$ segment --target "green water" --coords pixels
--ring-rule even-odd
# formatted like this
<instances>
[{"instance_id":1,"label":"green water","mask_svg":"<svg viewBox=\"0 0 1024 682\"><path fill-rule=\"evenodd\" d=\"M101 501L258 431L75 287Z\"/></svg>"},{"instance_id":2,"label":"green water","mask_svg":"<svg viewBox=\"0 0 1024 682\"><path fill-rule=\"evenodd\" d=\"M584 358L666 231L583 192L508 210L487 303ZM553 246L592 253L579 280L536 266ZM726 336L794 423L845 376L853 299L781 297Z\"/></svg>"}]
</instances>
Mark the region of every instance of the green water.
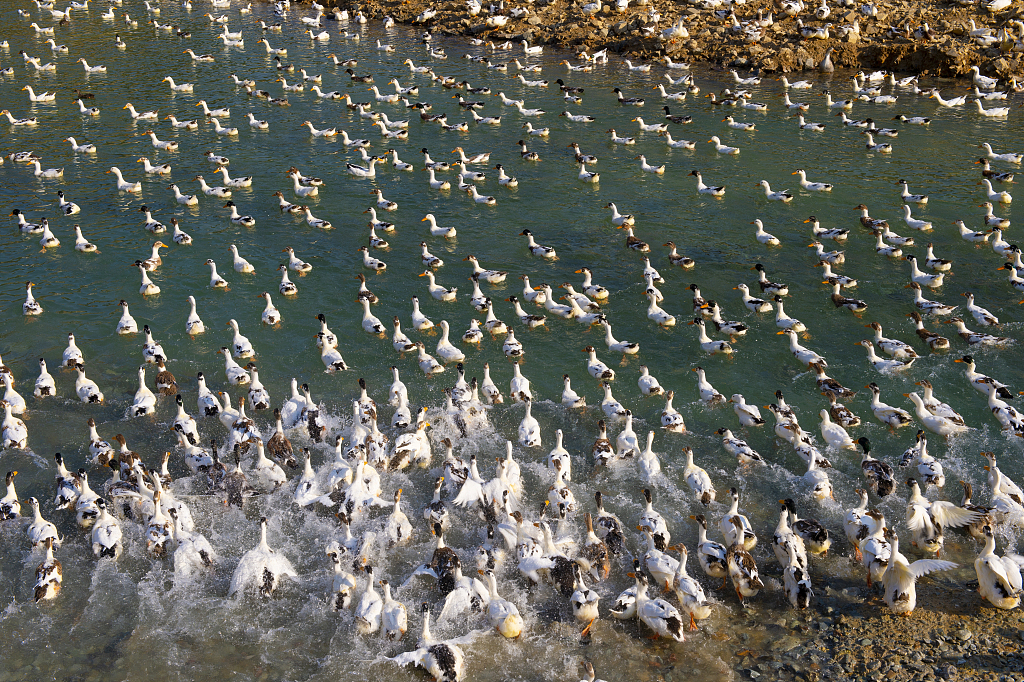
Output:
<instances>
[{"instance_id":1,"label":"green water","mask_svg":"<svg viewBox=\"0 0 1024 682\"><path fill-rule=\"evenodd\" d=\"M701 93L670 107L695 119L670 131L697 144L696 151L669 149L655 133L638 133L633 116L659 121L664 68L633 75L616 59L588 74L567 73L556 53L534 58L547 78L586 88L582 105L565 104L556 88L535 88L459 57L484 51L461 40L437 38L449 60L430 60L416 30L341 25L365 39L344 42L334 21L329 45L309 43L294 9L270 44L290 50L284 61L324 76L322 88L372 102L372 95L326 57L356 58L384 92L394 76L454 122L468 120L446 90L401 65L405 57L549 112L529 120L487 95L483 115L503 115L501 127L470 124L470 133L445 132L397 105L373 105L393 119L411 118L409 141L383 141L365 119L309 92L289 93L287 109L249 98L230 81L232 71L281 97L278 73L260 44L256 17L274 21L270 7L228 11L231 31L244 31L246 49L224 48L202 12L163 2L159 22L191 29L189 42L147 25L143 4L129 1L105 22L98 4L56 33L70 53L53 55L27 24L53 25L33 5L27 20L8 7L0 17L0 35L11 42L0 61L16 72L0 81L3 102L17 118L39 116L37 128L1 126L4 153L33 150L47 168L64 166L64 180L37 180L29 167L4 161L0 195L5 214L18 207L34 222L46 215L62 245L45 251L13 226L0 232L1 353L28 402L29 451L3 451L3 470L18 470L18 494L35 496L68 539L58 553L66 578L58 601L42 608L32 603L32 575L37 562L18 523L3 524L0 566L5 679L110 674L120 679L324 679L367 672L367 662L412 648L356 635L350 613L337 614L325 604L331 569L322 549L338 530L330 512L297 508L290 487L234 511L201 494L176 451L170 457L177 488L221 558L212 576L177 584L171 564L147 557L141 527L125 522L126 552L117 564L96 561L70 515L52 510L53 453L62 452L72 469L87 465L86 418L93 417L107 440L120 432L149 465L173 448L174 401L162 397L155 417L126 419L141 359L141 337L114 334L121 298L164 345L189 411L195 412L195 374L202 370L213 389L245 395L225 382L219 348L232 340L225 322L234 317L256 348L261 379L279 406L293 377L308 383L334 434L347 435L359 376L365 378L389 425L392 408L385 406L391 364L399 367L413 406L430 407L436 469L382 475L386 500L400 486L416 532L413 544L377 557L377 574L399 585L433 548L419 513L440 470L441 437L453 436L458 455L478 454L485 479L523 416L522 405L498 405L485 428L463 439L440 409L455 368L427 380L410 355L399 359L389 341L362 332L355 275L362 272L381 301L373 311L386 324L398 314L407 333L433 351L437 338L410 329L411 295L435 323L445 319L457 340L473 318L466 255L511 273L503 286L481 285L527 350L521 370L532 382L544 445L533 451L514 450L526 480L525 508L539 508L551 478L543 463L559 427L573 456L573 490L585 511L599 488L627 525L639 518L642 482L632 465L595 473L590 455L600 409L570 413L559 404L562 373L596 406L603 394L584 366L586 344L617 370L614 396L633 411L640 440L657 424L663 401L641 397L636 385L640 363L673 391L690 433L655 436L664 474L652 488L675 539L694 547L695 531L687 516L704 510L713 526L727 507L700 508L678 475L680 446L691 445L723 498L734 484L761 540L754 554L765 576L780 576L769 546L778 498L793 496L804 511L829 525L837 551L811 565L820 597L863 579L846 546L841 520L863 482L856 456L829 452L837 501L816 505L800 483L804 462L766 426L743 430L729 409L710 410L697 403L693 367L702 365L718 391L764 406L781 389L808 432L817 435L817 411L827 404L790 354L771 317L747 312L732 287L755 283L754 262L791 287L785 310L809 326L807 345L828 358L830 375L856 390L876 380L887 403L910 408L902 396L924 377L975 429L947 445L932 435L929 451L945 465L947 488L928 495L959 501L958 478L974 483L976 503L989 500L980 450L996 450L1004 473L1021 480L1020 443L1005 438L954 360L969 351L948 325L927 324L952 339L951 352L930 355L912 332L908 263L878 257L852 206L863 202L897 232L934 245L937 255L955 261L942 289L925 295L954 305L968 289L1004 322L998 333L1017 337L1021 313L997 255L959 239L952 220L980 227L979 142L1013 152L1020 130L1016 108L1008 121L990 121L900 90L897 106L858 105L853 115L886 125L898 113L933 116L931 127L901 126L892 156L865 152L863 137L837 124L814 89L791 97L813 103L806 119L830 124L823 133L801 132L781 103L781 87L768 79L753 92L769 113L730 112L759 126L755 133L732 131L703 94L729 86L720 73L694 70ZM727 590L713 616L686 644L649 643L635 626L607 619L607 608L631 581L618 566L600 591L603 620L594 625L594 646L581 646L568 604L545 588L528 590L512 565L498 584L527 617L526 637L511 643L488 637L467 648L472 679L549 679L589 657L604 679L666 672L648 665L676 654L676 672L700 679L726 678L736 635L771 636L765 625L789 609L776 581L745 615ZM519 274L536 284L579 283L582 266L613 293L603 308L619 339L640 342L642 351L620 367L598 330L550 316L545 329L525 330L503 299L521 293ZM225 597L237 558L255 543L262 514L271 518L270 544L287 554L301 578L266 604ZM856 277L869 310L859 318L833 307L815 264L806 217L814 214L826 225L851 229L842 273ZM494 207L428 188L419 150L448 161L455 146L492 153L480 191L498 199ZM750 329L731 358L701 354L690 320L692 282ZM239 138L219 138L205 122L197 133L152 123L159 138L180 142L180 152L156 152L122 106L193 118L203 97L211 107L230 106ZM235 191L233 201L258 222L251 230L229 223L223 201L204 196L193 210L176 205L166 184L197 192L196 173L219 185L203 152L229 156L231 176L253 175L253 188ZM650 243L674 329L661 329L647 319L641 258L609 222L608 201L636 216L636 236ZM340 143L313 139L301 122L372 139L375 154L392 147L416 172L380 167L373 181L348 176L344 164L358 159ZM879 376L855 345L878 320L888 336L907 340L924 356L903 376ZM148 257L154 237L143 229L143 203L166 225L176 216L193 246L172 245L152 278L163 292L143 299L134 260ZM395 223L383 275L364 272L357 247L365 243L373 188L400 207L379 217ZM323 232L278 211L274 190L295 201L286 172L291 165L327 181L310 209L335 227ZM871 417L865 390L846 404L865 420L851 435L871 437L877 455L895 465L917 427L893 434ZM57 369L68 331L75 333L89 373L107 396L104 405L83 405L74 397L74 374ZM463 345L468 376L482 377L483 362L506 394L512 371L498 341L486 337L480 349ZM975 353L981 370L1016 388L1021 386L1021 345ZM827 195L798 191L790 204L766 201L755 183L766 178L775 189L799 188L790 173L798 167L837 188ZM324 312L351 372L325 374L315 344L316 313ZM446 261L437 280L460 289L457 302L436 302L425 290L419 242ZM278 265L287 246L314 266L293 299L278 295ZM728 425L772 464L741 471L713 433ZM926 236L902 225L899 177L932 200L913 214L936 225ZM462 514L448 538L470 567L481 527L473 514ZM973 541L955 531L947 539L948 554L969 568L938 578L962 582L972 577ZM580 184L568 144L599 157L600 184ZM39 402L30 395L40 356L57 379L58 397ZM879 506L904 537L905 485ZM530 255L519 232L527 228L560 256L551 262ZM261 326L262 291L270 291L285 321L275 329ZM24 282L31 279L45 312L37 318L21 316ZM661 244L671 240L698 263L691 272L670 265ZM728 190L722 200L696 195L691 168ZM431 237L420 219L428 212L459 231L456 240ZM144 184L142 196L116 192L111 165ZM191 294L208 331L192 339L184 331ZM70 89L93 92L100 117L82 117ZM23 85L59 92L57 103L29 105ZM233 272L228 247L232 242L257 270L252 276ZM30 71L18 51L58 64L56 75ZM752 238L755 217L784 244L764 248ZM173 166L172 176L143 176L139 156ZM420 673L375 662L372 674L422 680ZM419 583L398 594L410 608L434 594ZM713 134L743 150L739 156L718 156L706 141ZM208 257L231 284L227 291L209 289ZM78 216L59 216L56 190L83 207ZM172 93L160 80L167 75L196 86L194 95ZM73 223L102 253L74 252ZM619 106L611 90L648 98L643 109ZM495 162L520 180L517 190L497 186ZM664 177L642 173L634 155L668 167ZM72 154L67 136L99 146L96 155ZM555 114L565 109L598 117L593 124L572 123ZM199 422L203 438L226 436L215 418ZM538 164L518 159L519 138L543 157ZM636 146L614 146L605 130L638 137ZM107 74L85 76L77 58L109 67ZM549 138L526 137L526 121L552 128ZM216 56L213 64L191 64L185 48ZM848 79L837 74L831 87L836 98L849 96ZM269 132L249 128L247 111L270 122ZM317 468L334 458L322 444L313 448ZM381 512L355 526L358 532L380 525ZM945 96L964 90L963 83L939 82ZM437 634L463 634L467 624L447 624ZM518 50L491 55L494 62L523 56ZM376 51L375 39L396 46L394 54ZM266 412L255 415L265 433L273 427ZM119 16L126 10L141 26L127 28ZM117 31L129 46L123 53L113 46Z\"/></svg>"}]
</instances>

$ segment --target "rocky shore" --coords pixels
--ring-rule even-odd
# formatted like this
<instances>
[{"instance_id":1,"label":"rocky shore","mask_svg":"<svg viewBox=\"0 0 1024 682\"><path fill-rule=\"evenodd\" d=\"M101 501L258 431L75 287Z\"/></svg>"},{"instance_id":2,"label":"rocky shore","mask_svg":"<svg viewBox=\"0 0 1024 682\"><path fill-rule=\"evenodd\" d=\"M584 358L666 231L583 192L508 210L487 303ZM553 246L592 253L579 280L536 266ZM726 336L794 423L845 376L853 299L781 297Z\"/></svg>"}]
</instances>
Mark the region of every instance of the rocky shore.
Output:
<instances>
[{"instance_id":1,"label":"rocky shore","mask_svg":"<svg viewBox=\"0 0 1024 682\"><path fill-rule=\"evenodd\" d=\"M811 0L794 16L787 15L796 8L790 1L753 0L727 8L720 0L682 3L665 0L632 0L623 8L624 0L533 0L507 0L491 16L487 5L474 17L463 0L350 0L339 5L339 9L360 10L372 21L389 16L402 23L423 25L436 33L471 36L495 41L520 40L577 51L608 50L636 60L658 60L667 56L675 60L775 72L791 72L815 68L830 47L835 68L876 69L944 77L965 75L976 64L983 74L1005 78L1022 73L1024 48L1024 6L1015 5L993 12L978 4L901 0L866 4L849 0L850 6L827 5L827 18L819 0ZM437 13L425 22L416 19L429 7ZM971 34L971 19L978 30L990 29L988 37ZM805 38L797 20L807 32L815 31L819 37ZM665 32L673 26L683 29L670 36Z\"/></svg>"},{"instance_id":2,"label":"rocky shore","mask_svg":"<svg viewBox=\"0 0 1024 682\"><path fill-rule=\"evenodd\" d=\"M1021 682L1024 678L1024 615L1019 610L1003 611L989 607L974 590L966 590L961 584L927 579L919 581L918 607L910 617L895 616L884 607L880 593L862 586L840 589L816 588L817 600L807 612L786 611L763 624L765 633L740 634L732 665L738 679L825 681L831 679L907 682L950 680L997 682ZM751 614L751 619L760 620L759 614Z\"/></svg>"}]
</instances>

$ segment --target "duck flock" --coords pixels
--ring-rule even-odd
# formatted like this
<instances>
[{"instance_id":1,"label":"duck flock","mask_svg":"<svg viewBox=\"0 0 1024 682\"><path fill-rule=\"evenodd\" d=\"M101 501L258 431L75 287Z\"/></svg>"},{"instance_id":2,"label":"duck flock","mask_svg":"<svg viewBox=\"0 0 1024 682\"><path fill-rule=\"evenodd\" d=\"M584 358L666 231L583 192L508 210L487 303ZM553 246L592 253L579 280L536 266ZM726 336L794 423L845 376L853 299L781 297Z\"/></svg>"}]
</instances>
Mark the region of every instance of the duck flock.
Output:
<instances>
[{"instance_id":1,"label":"duck flock","mask_svg":"<svg viewBox=\"0 0 1024 682\"><path fill-rule=\"evenodd\" d=\"M846 404L858 393L827 374L829 357L851 352L783 310L790 289L754 260L734 302L749 310L743 321L723 318L722 302L701 295L701 257L687 247L715 241L714 228L667 241L667 259L634 234L644 220L597 196L601 174L693 175L701 202L754 192L706 184L702 172L647 159L699 144L672 136L693 123L756 134L743 114L792 118L793 136L860 132L869 157L893 154L902 129L932 124L928 116L895 113L894 102L930 112L967 103L883 73L853 76L851 100L792 101L819 84L783 79L782 93L761 91L761 78L730 73L738 90L703 96L684 64L636 64L600 53L552 64L565 79L660 69L679 92L655 86L653 120L640 93L541 79L540 46L473 40L467 57L481 64L479 88L443 75L447 55L428 29L401 59L405 80L337 55L371 37L362 14L283 6L257 8L217 0L206 15L187 1L132 6L25 3L4 31L25 41L19 57L3 56L7 85L24 80L28 103L8 100L6 145L37 129L64 139L75 157L94 159L90 181L108 187L118 213L136 215L155 239L133 264L141 285L121 291L120 317L108 332L142 345L135 396L116 395L97 370L113 358L98 358L47 310L54 285L44 273L25 284L24 319L67 341L60 358L11 357L1 360L3 460L53 468L57 488L23 489L11 467L0 516L39 564L30 593L38 603L61 599L62 551L84 544L100 562L118 562L127 548L169 565L178 584L208 584L217 571L228 571L227 597L262 600L284 589L319 589L293 567L296 550L274 519L294 509L337 521L316 562L330 568L326 607L349 614L352 632L393 643L388 661L422 666L439 681L464 677L467 649L483 636L528 637L538 609L555 600L588 638L602 618L641 622L643 630L682 642L688 628L765 590L762 569L796 610L813 602L812 566L844 532L851 562L895 614L914 612L918 577L958 566L940 557L947 532L974 536L978 593L994 608L1019 606L1023 560L1012 544L1024 519L1024 493L999 466L997 452L983 452L987 490L946 501L942 449L980 428L940 398L920 366L947 355L962 366L1014 459L1024 427L1009 386L983 373L1015 341L1002 323L1024 291L1022 251L1003 237L1011 222L993 211L1013 201L1007 188L1024 155L991 148L963 158L985 214L956 222L965 248L993 250L993 266L971 281L1009 280L1000 300L930 300L953 270L953 240L942 242L952 259L910 251L940 228L918 217L930 200L896 178L907 237L863 204L848 207L852 228L832 227L812 216L780 240L754 215L744 249L814 248L812 273L828 306L814 313L872 329L861 340L873 378L863 420ZM536 227L510 233L474 217L446 226L429 211L415 228L386 221L399 206L374 183L372 206L346 204L347 215L314 216L310 206L337 186L385 176L421 206L446 206L451 215L515 200L517 168L542 161L535 144L562 137L569 152L542 160L586 189L572 200L598 202L618 229L630 282L606 288L590 266L567 271L547 239L561 238L535 205ZM15 147L3 162L43 189L10 209L19 238L5 237L5 250L71 250L60 238L73 233L76 259L113 259L87 238L93 220L50 157ZM91 76L139 78L80 58L54 38L100 11L103 23L91 41L109 41L128 54L160 53L169 72L201 72L214 89L168 74L172 113L127 101L101 110L87 87ZM240 137L259 149L296 98L319 101L343 124L303 121L310 140L347 154L342 166L303 152L295 135L283 154L279 186L263 187L231 168L230 143ZM716 371L752 345L783 344L818 404L802 425L777 386L751 385L727 398L712 385ZM297 231L303 222L321 235L306 254L289 247L257 309L231 291L232 283L268 270L245 259L264 231ZM256 358L287 375L289 359L318 356L337 391L354 391L336 416L296 377L285 400L261 382ZM649 333L673 334L673 364L650 365L640 344L613 335L611 301L642 293ZM910 289L901 301L854 298L858 280L844 270L846 240L871 242L889 277ZM573 129L609 123L582 113L587 97L618 100L608 133L611 147L636 146L633 168L606 166L574 140ZM83 402L89 420L60 435L66 455L33 451L32 411L56 400ZM781 481L771 569L755 550L760 532L740 510L740 491L758 478L765 487ZM71 127L48 120L70 99L83 120L131 120L131 153L110 154ZM273 302L296 301L316 286L336 288L342 310L353 300L362 311L361 330L328 327L327 314ZM523 240L519 258L498 268L457 247L457 234L483 230ZM834 189L821 170L793 166L801 190L793 194L751 177L762 205L811 202ZM224 509L248 509L256 546L235 556L206 535ZM189 222L232 224L230 268L188 253L213 234L186 233ZM560 367L530 342L545 331L571 346L571 328L595 331L576 366ZM205 370L183 380L173 361L223 323L230 331L215 363L196 357ZM403 246L427 289L409 310L387 291ZM792 446L789 464L761 455L750 442L767 424L753 395L770 396L776 443ZM308 328L297 346L261 354L242 330ZM318 279L332 242L359 254L353 279ZM975 70L971 88L981 117L1006 119L1010 108L985 108L981 102L1010 96ZM193 287L160 275L166 256L209 272L208 286ZM912 317L917 332L890 336L870 317L876 304ZM84 86L36 92L38 75L84 68ZM475 151L492 125L523 130L512 150ZM208 327L199 313L210 295L233 296L234 317ZM863 434L873 421L907 444L904 452L877 453ZM582 424L595 441L570 453L562 430L541 427L552 419ZM673 402L678 390L703 424L714 409L721 428L693 434ZM151 424L153 442L130 448L117 420ZM438 127L457 139L452 161L421 146ZM566 108L558 115L527 106L532 94L558 89ZM536 395L526 374L563 375L561 396ZM431 613L439 621L465 620L468 634L441 639L430 634ZM259 55L252 74L222 67L245 48ZM439 317L468 304L475 313L464 333ZM181 316L185 331L168 354L156 337ZM746 145L710 136L717 157L740 158ZM656 377L682 365L693 382L664 389ZM853 108L898 121L899 129L847 117ZM507 391L498 386L480 351L489 347L496 370L512 374ZM411 612L421 614L419 649L404 645ZM185 157L210 165L209 177L176 172ZM882 506L907 493L905 518L885 518ZM216 56L189 47L193 36L224 42ZM522 279L522 292L492 299L509 277ZM315 49L307 64L287 63L297 44ZM689 340L664 306L686 311L679 321L695 327ZM166 203L181 211L165 225L153 213ZM553 288L536 273L583 281ZM112 402L125 409L108 424L99 410ZM472 294L451 285L456 269L469 278ZM606 499L624 476L641 485ZM152 316L141 328L129 309L138 304ZM907 375L921 388L898 399ZM940 335L940 321L954 324L953 340ZM806 121L811 112L830 115L825 124ZM564 259L579 244L558 241ZM394 558L402 544L424 549ZM8 333L24 323L8 312ZM397 50L374 39L382 57ZM69 223L55 230L44 215Z\"/></svg>"}]
</instances>

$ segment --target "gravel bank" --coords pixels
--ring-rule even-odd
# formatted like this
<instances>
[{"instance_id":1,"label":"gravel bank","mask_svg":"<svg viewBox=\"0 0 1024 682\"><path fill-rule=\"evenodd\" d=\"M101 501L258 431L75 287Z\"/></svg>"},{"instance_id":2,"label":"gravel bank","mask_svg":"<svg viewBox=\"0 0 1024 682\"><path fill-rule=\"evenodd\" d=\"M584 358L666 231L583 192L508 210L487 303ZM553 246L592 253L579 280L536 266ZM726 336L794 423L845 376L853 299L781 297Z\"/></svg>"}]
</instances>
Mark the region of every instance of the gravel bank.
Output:
<instances>
[{"instance_id":1,"label":"gravel bank","mask_svg":"<svg viewBox=\"0 0 1024 682\"><path fill-rule=\"evenodd\" d=\"M576 51L607 49L635 59L657 60L667 55L677 61L694 61L774 72L790 72L814 68L830 47L836 68L877 69L945 77L964 75L976 64L984 75L1007 77L1022 73L1024 8L1012 5L993 14L977 4L963 5L941 2L886 2L873 4L874 17L858 1L849 6L831 5L824 21L817 18L813 0L795 17L788 17L782 3L765 0L755 0L735 6L736 24L728 10L662 0L632 0L622 12L615 3L599 5L600 0L563 0L507 1L497 14L508 18L504 26L494 28L486 9L471 17L464 0L358 0L340 5L339 9L360 10L372 21L389 15L399 22L415 25L417 16L430 6L438 13L421 24L435 32L471 36L497 41L526 39L533 44L549 45ZM826 39L804 39L797 24L798 17L807 28L830 28ZM991 28L990 47L970 35L972 18L978 28ZM661 33L681 20L685 30L683 37L665 38ZM751 22L760 14L765 18L773 12L774 24L760 29ZM856 21L857 31L840 35ZM517 18L510 16L514 10L527 12ZM650 21L653 13L661 16L657 23ZM1000 40L1000 28L1008 31Z\"/></svg>"},{"instance_id":2,"label":"gravel bank","mask_svg":"<svg viewBox=\"0 0 1024 682\"><path fill-rule=\"evenodd\" d=\"M974 578L972 567L964 566L937 579L925 578L918 581L918 606L909 618L892 615L885 607L879 587L870 590L861 584L842 587L839 581L818 575L814 576L816 597L807 612L787 611L785 603L771 604L772 596L765 592L763 601L752 600L746 614L734 611L712 639L732 638L735 643L731 665L738 680L840 680L909 682L943 680L973 680L991 682L1021 682L1024 678L1024 614L1019 610L1003 611L989 607L976 592L962 584Z\"/></svg>"}]
</instances>

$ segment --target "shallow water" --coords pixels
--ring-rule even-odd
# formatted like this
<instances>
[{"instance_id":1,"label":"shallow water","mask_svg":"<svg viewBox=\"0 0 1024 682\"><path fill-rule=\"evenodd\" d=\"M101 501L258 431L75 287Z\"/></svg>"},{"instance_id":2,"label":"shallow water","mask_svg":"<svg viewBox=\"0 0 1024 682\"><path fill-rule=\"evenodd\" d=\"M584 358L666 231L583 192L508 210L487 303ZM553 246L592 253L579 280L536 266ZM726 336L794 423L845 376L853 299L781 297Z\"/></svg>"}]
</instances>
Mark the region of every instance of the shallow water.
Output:
<instances>
[{"instance_id":1,"label":"shallow water","mask_svg":"<svg viewBox=\"0 0 1024 682\"><path fill-rule=\"evenodd\" d=\"M593 406L602 400L578 350L591 343L616 371L615 396L633 411L640 440L657 425L663 401L642 398L635 384L641 362L672 391L690 432L655 436L664 475L651 486L675 540L695 545L690 513L707 513L713 538L726 506L699 507L678 475L680 447L689 444L724 498L734 484L761 540L754 554L765 577L780 577L769 544L779 498L793 496L802 510L828 524L837 550L811 564L819 595L863 579L847 550L841 520L863 482L855 455L829 452L837 502L815 505L802 486L803 461L766 426L742 430L729 409L710 410L697 403L692 368L701 364L718 390L764 406L781 389L809 432L817 435L817 411L827 404L778 336L771 316L749 314L732 288L742 281L755 287L754 262L791 287L785 310L811 328L808 346L827 356L830 375L856 390L874 380L889 404L910 407L900 395L924 378L977 429L947 445L931 436L928 450L946 466L947 487L928 495L959 501L959 478L973 482L976 502L988 500L980 450L995 450L1004 473L1022 478L1019 441L1006 440L953 359L967 351L947 326L928 324L953 340L949 354L925 354L910 325L909 264L878 257L852 206L864 202L897 232L934 242L936 253L956 263L943 288L926 296L955 304L967 289L1005 322L999 333L1016 337L1021 329L1017 295L996 270L1003 258L962 241L950 223L959 218L979 227L978 142L1009 152L1020 139L1015 108L1009 122L990 121L901 91L897 106L858 105L854 115L887 124L898 113L933 116L931 127L902 126L891 157L864 152L862 136L835 123L814 90L792 96L813 103L807 120L829 122L825 133L799 132L782 104L779 84L767 80L753 91L770 112L730 112L759 126L756 133L734 132L702 95L725 87L721 72L695 71L702 93L670 108L695 117L691 126L672 126L672 136L697 141L696 151L668 149L654 133L637 134L633 116L659 121L660 99L651 90L666 70L638 76L614 61L588 74L566 73L558 53L535 58L548 78L587 88L582 105L564 105L558 90L528 87L459 56L483 51L460 40L437 38L450 56L434 70L548 110L540 119L526 119L487 95L484 115L503 115L502 125L453 134L412 118L410 140L384 143L365 120L308 92L289 94L290 108L272 107L230 84L231 71L278 96L277 74L258 41L255 18L273 19L265 6L244 17L229 9L231 31L244 30L246 49L224 49L202 11L164 2L159 22L186 26L195 36L185 43L146 24L141 2L122 7L141 27L101 21L99 5L56 32L70 55L57 55L55 76L26 71L18 50L50 60L49 49L12 10L0 14L0 34L11 42L0 61L16 73L0 81L0 93L16 117L39 116L36 129L1 126L4 152L35 150L46 167L65 166L63 181L38 180L20 163L0 166L2 207L49 218L62 246L45 252L15 228L2 230L0 352L28 403L29 452L3 451L3 470L18 470L18 494L37 497L68 539L57 554L64 566L64 588L56 603L41 608L32 602L33 555L18 523L0 527L0 593L6 677L72 676L167 680L231 675L238 679L325 679L367 673L399 679L424 679L376 659L412 648L420 618L411 616L409 641L393 645L355 634L351 613L336 614L326 603L331 567L322 550L339 531L330 511L299 509L287 489L248 501L243 512L220 505L171 453L175 485L221 557L214 573L189 582L174 578L173 565L146 556L141 527L125 522L126 556L97 563L71 517L52 509L53 452L62 452L72 469L86 465L86 418L94 416L105 439L121 432L151 466L172 446L173 400L162 398L155 418L126 419L135 389L141 338L114 335L121 297L164 345L189 410L195 409L195 373L203 370L214 390L228 390L217 349L231 340L224 324L234 316L257 349L261 379L279 405L293 376L308 383L335 434L347 435L357 378L364 376L388 424L389 366L399 366L413 405L429 406L436 469L382 475L385 500L399 487L416 533L411 545L376 556L376 575L401 585L434 545L419 516L439 469L440 438L452 437L461 456L477 453L485 479L521 420L524 407L507 403L490 411L490 426L463 438L439 409L455 368L429 379L384 341L363 333L354 295L372 188L401 206L380 216L396 224L384 274L366 276L381 301L373 312L387 324L393 315L432 351L438 338L409 329L410 296L417 295L428 318L448 321L457 339L473 317L465 255L511 272L505 285L482 287L527 349L522 372L531 380L545 445L534 451L514 450L526 481L525 509L539 509L551 478L543 462L559 427L573 456L573 490L584 511L600 488L610 509L630 525L640 516L643 484L632 464L595 473L590 455L600 411L569 412L558 403L563 372ZM744 633L752 646L772 635L765 626L789 610L776 582L742 612L730 591L713 591L721 606L686 643L649 642L636 626L603 619L595 625L592 645L582 645L568 604L545 587L528 589L512 566L498 583L501 594L518 602L528 625L520 642L487 636L466 647L472 679L570 679L580 658L593 659L599 677L727 679L734 636ZM372 73L383 92L394 75L455 122L466 119L445 90L409 73L401 61L429 62L417 29L341 26L365 39L345 42L333 22L328 46L307 42L295 10L287 20L291 35L268 34L270 44L289 48L287 61L324 77L323 89L349 92L359 102L371 95L326 59L331 52L360 60L356 73ZM380 168L374 181L349 177L343 163L357 159L338 142L312 140L300 122L339 127L419 166L421 147L443 160L455 146L493 153L480 192L497 196L497 207L480 206L457 191L430 191L423 173ZM547 329L524 330L503 298L520 293L520 273L536 284L578 283L582 266L613 292L605 310L618 338L640 342L641 353L620 367L597 331L549 316ZM252 230L230 224L220 201L203 196L196 210L177 206L160 176L143 176L138 156L173 165L171 179L191 194L197 172L213 182L205 150L231 157L231 176L253 175L254 186L233 194L240 211L258 219ZM270 517L269 543L287 555L301 577L267 602L225 597L237 559L258 540L258 518ZM870 304L861 319L833 308L816 268L805 217L852 230L841 272L861 280L853 294ZM237 141L153 124L159 138L179 140L179 153L156 152L122 109L125 103L193 118L203 97L212 107L231 106ZM701 355L689 318L691 281L751 328L732 358ZM675 329L661 330L646 318L640 258L608 220L607 202L637 216L636 235L650 243ZM154 237L142 228L143 203L165 224L175 215L196 244L169 248L153 278L163 292L143 300L131 261L147 257ZM866 364L858 342L872 320L925 355L903 376L881 376ZM335 225L326 233L278 212L274 190L293 200L284 173L291 164L328 181L310 209ZM107 400L101 407L74 400L74 375L55 369L71 330ZM865 420L851 435L871 437L877 455L895 465L916 427L893 434L872 418L864 391L846 404ZM800 192L790 205L766 201L754 183L765 178L777 189L799 186L789 174L798 167L837 187L829 196ZM487 338L480 349L465 348L467 375L481 377L484 361L504 393L512 373L498 342ZM352 372L326 375L314 344L317 312L325 313ZM975 352L981 370L1015 387L1021 386L1020 343L1006 349ZM286 246L314 265L293 301L277 294L276 267ZM446 261L438 282L461 289L458 303L435 302L424 287L419 242ZM763 469L738 469L713 431L730 426L772 463ZM934 222L935 232L917 235L900 221L899 177L932 200L913 214ZM948 554L967 568L937 578L961 583L972 577L973 541L954 531L947 539ZM471 567L481 522L463 513L448 537ZM599 158L600 185L580 184L567 145L574 141ZM57 379L59 397L39 402L30 396L40 356ZM601 586L602 617L629 580L625 563ZM69 100L71 87L94 92L102 116L84 119ZM192 339L183 332L189 294L196 296L208 333ZM519 232L527 228L560 255L553 263L529 256ZM905 537L903 485L879 506ZM430 237L420 220L428 211L459 230L455 241ZM114 192L111 164L144 183L142 197ZM31 278L46 313L37 318L22 317L23 283ZM690 169L729 189L722 201L696 195ZM661 244L672 239L698 263L692 272L672 267ZM284 318L280 328L261 327L262 291L270 291ZM397 593L411 609L436 595L421 581ZM29 106L22 86L58 90L58 103ZM782 248L764 248L752 238L754 217L784 242ZM230 267L229 243L257 267L256 275L239 275ZM231 289L209 290L206 258L214 258ZM492 164L501 162L521 183L514 191L496 185ZM196 84L196 95L173 94L159 81L166 75ZM711 134L743 149L738 157L718 156L706 141ZM83 208L69 219L56 212L58 188ZM73 251L75 221L102 254ZM70 154L68 135L100 146L95 156ZM618 106L610 89L649 100L643 109ZM642 173L633 156L669 166L664 177ZM598 117L594 124L574 124L554 114L565 109ZM437 635L459 635L481 622L437 624ZM515 157L518 138L542 155L532 165ZM525 138L524 121L552 127L551 138ZM108 66L109 74L84 77L76 58ZM214 54L216 63L192 65L182 49ZM610 144L606 129L639 138L629 147ZM249 129L246 111L272 123L269 132ZM200 433L223 440L223 427L207 418ZM837 97L850 96L846 79L837 74L831 88ZM376 512L353 530L375 529L387 512ZM314 465L330 463L332 452L314 445ZM400 106L377 105L393 119L408 117ZM387 55L373 48L377 38L398 48ZM129 43L126 53L113 48L115 30ZM266 433L273 425L262 412L255 417ZM945 96L964 84L940 81ZM581 540L579 512L570 525ZM493 62L521 54L498 52Z\"/></svg>"}]
</instances>

